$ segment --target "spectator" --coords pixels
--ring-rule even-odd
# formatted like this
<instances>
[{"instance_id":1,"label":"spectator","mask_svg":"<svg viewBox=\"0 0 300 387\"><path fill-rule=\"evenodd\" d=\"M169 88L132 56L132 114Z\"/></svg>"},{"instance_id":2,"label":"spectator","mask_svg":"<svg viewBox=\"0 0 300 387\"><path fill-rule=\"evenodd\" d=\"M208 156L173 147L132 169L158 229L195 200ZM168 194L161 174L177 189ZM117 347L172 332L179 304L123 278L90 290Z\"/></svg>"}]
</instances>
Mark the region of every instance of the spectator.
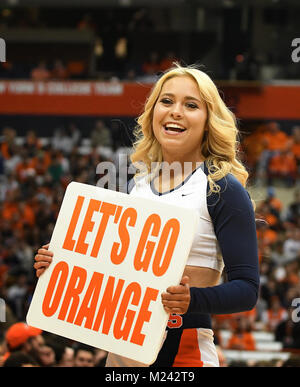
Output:
<instances>
[{"instance_id":1,"label":"spectator","mask_svg":"<svg viewBox=\"0 0 300 387\"><path fill-rule=\"evenodd\" d=\"M299 177L300 159L300 126L294 126L292 129L292 135L288 145L288 148L294 156L296 160L297 165L298 175Z\"/></svg>"},{"instance_id":2,"label":"spectator","mask_svg":"<svg viewBox=\"0 0 300 387\"><path fill-rule=\"evenodd\" d=\"M92 16L91 13L85 13L80 20L77 25L77 29L80 30L90 30L95 32L97 28Z\"/></svg>"},{"instance_id":3,"label":"spectator","mask_svg":"<svg viewBox=\"0 0 300 387\"><path fill-rule=\"evenodd\" d=\"M262 138L261 138L264 149L261 153L259 158L257 170L257 174L258 182L261 183L266 177L266 172L268 171L270 159L274 156L280 151L287 149L288 145L289 138L287 134L281 130L279 124L274 121L270 121L266 127L266 131L262 133Z\"/></svg>"},{"instance_id":4,"label":"spectator","mask_svg":"<svg viewBox=\"0 0 300 387\"><path fill-rule=\"evenodd\" d=\"M26 313L28 306L27 301L29 289L27 283L27 277L26 273L20 273L17 277L16 283L9 288L7 292L7 300L14 314L18 320L22 320L23 317Z\"/></svg>"},{"instance_id":5,"label":"spectator","mask_svg":"<svg viewBox=\"0 0 300 387\"><path fill-rule=\"evenodd\" d=\"M35 81L44 81L49 80L51 76L51 72L47 69L47 65L45 60L41 60L36 67L33 68L30 75L31 79Z\"/></svg>"},{"instance_id":6,"label":"spectator","mask_svg":"<svg viewBox=\"0 0 300 387\"><path fill-rule=\"evenodd\" d=\"M39 354L41 366L44 367L55 367L56 365L56 356L55 351L52 345L48 343L45 343L40 349L40 354Z\"/></svg>"},{"instance_id":7,"label":"spectator","mask_svg":"<svg viewBox=\"0 0 300 387\"><path fill-rule=\"evenodd\" d=\"M30 130L26 133L25 140L23 146L23 147L26 151L26 153L27 157L31 158L35 156L38 150L41 149L41 143L36 134L35 131L31 130Z\"/></svg>"},{"instance_id":8,"label":"spectator","mask_svg":"<svg viewBox=\"0 0 300 387\"><path fill-rule=\"evenodd\" d=\"M68 125L67 130L67 135L71 138L72 142L72 147L70 151L71 151L80 144L81 137L81 133L78 127L72 122Z\"/></svg>"},{"instance_id":9,"label":"spectator","mask_svg":"<svg viewBox=\"0 0 300 387\"><path fill-rule=\"evenodd\" d=\"M82 344L78 344L75 349L74 356L74 367L94 367L95 365L95 349L92 347Z\"/></svg>"},{"instance_id":10,"label":"spectator","mask_svg":"<svg viewBox=\"0 0 300 387\"><path fill-rule=\"evenodd\" d=\"M229 339L227 347L228 349L245 350L255 350L256 346L255 340L248 322L246 317L240 317L236 319L237 323L237 326Z\"/></svg>"},{"instance_id":11,"label":"spectator","mask_svg":"<svg viewBox=\"0 0 300 387\"><path fill-rule=\"evenodd\" d=\"M66 68L64 65L62 60L58 59L57 58L54 62L53 67L51 71L51 79L58 80L64 80L68 77L68 73Z\"/></svg>"},{"instance_id":12,"label":"spectator","mask_svg":"<svg viewBox=\"0 0 300 387\"><path fill-rule=\"evenodd\" d=\"M51 157L50 152L49 152L45 150L39 150L36 154L31 160L31 165L35 172L35 174L38 184L42 184L44 181L45 175L51 163Z\"/></svg>"},{"instance_id":13,"label":"spectator","mask_svg":"<svg viewBox=\"0 0 300 387\"><path fill-rule=\"evenodd\" d=\"M64 350L62 356L60 360L57 365L59 367L74 367L74 349L70 347L66 346L65 345Z\"/></svg>"},{"instance_id":14,"label":"spectator","mask_svg":"<svg viewBox=\"0 0 300 387\"><path fill-rule=\"evenodd\" d=\"M110 131L102 120L97 120L95 124L94 128L91 133L91 146L94 147L105 147L112 148L112 136Z\"/></svg>"},{"instance_id":15,"label":"spectator","mask_svg":"<svg viewBox=\"0 0 300 387\"><path fill-rule=\"evenodd\" d=\"M6 160L10 158L12 154L12 152L16 144L16 133L15 129L12 128L7 126L2 131L2 135L0 143L0 151L2 155Z\"/></svg>"},{"instance_id":16,"label":"spectator","mask_svg":"<svg viewBox=\"0 0 300 387\"><path fill-rule=\"evenodd\" d=\"M283 348L288 349L300 349L300 322L296 321L293 321L293 317L294 307L289 307L288 311L288 315L285 320L278 324L275 331L275 340L280 342L283 344Z\"/></svg>"},{"instance_id":17,"label":"spectator","mask_svg":"<svg viewBox=\"0 0 300 387\"><path fill-rule=\"evenodd\" d=\"M161 60L159 64L159 70L163 72L165 71L174 65L174 61L175 62L179 61L177 60L175 55L174 52L170 51L168 51L164 57Z\"/></svg>"},{"instance_id":18,"label":"spectator","mask_svg":"<svg viewBox=\"0 0 300 387\"><path fill-rule=\"evenodd\" d=\"M61 151L66 155L70 154L75 144L75 141L78 141L78 135L75 131L74 134L74 138L69 134L65 128L57 128L52 139L52 146L54 150Z\"/></svg>"},{"instance_id":19,"label":"spectator","mask_svg":"<svg viewBox=\"0 0 300 387\"><path fill-rule=\"evenodd\" d=\"M96 349L95 354L95 367L105 367L107 355L108 355L108 352L104 350L100 349Z\"/></svg>"},{"instance_id":20,"label":"spectator","mask_svg":"<svg viewBox=\"0 0 300 387\"><path fill-rule=\"evenodd\" d=\"M157 73L161 71L160 63L159 59L159 55L157 51L151 51L149 55L148 59L145 60L142 65L142 70L145 75L150 76L156 75Z\"/></svg>"},{"instance_id":21,"label":"spectator","mask_svg":"<svg viewBox=\"0 0 300 387\"><path fill-rule=\"evenodd\" d=\"M37 362L29 355L21 351L17 351L13 353L3 362L3 367L37 367L39 366Z\"/></svg>"},{"instance_id":22,"label":"spectator","mask_svg":"<svg viewBox=\"0 0 300 387\"><path fill-rule=\"evenodd\" d=\"M85 60L69 60L66 66L66 70L68 74L69 78L74 79L82 79L86 78L87 72L87 64Z\"/></svg>"},{"instance_id":23,"label":"spectator","mask_svg":"<svg viewBox=\"0 0 300 387\"><path fill-rule=\"evenodd\" d=\"M286 310L281 304L280 300L278 296L274 296L272 297L271 298L269 308L263 313L262 317L262 321L263 321L265 325L265 329L268 331L274 332L276 328L279 323L287 318L288 314Z\"/></svg>"},{"instance_id":24,"label":"spectator","mask_svg":"<svg viewBox=\"0 0 300 387\"><path fill-rule=\"evenodd\" d=\"M280 221L278 211L274 210L270 203L268 199L265 199L257 208L257 214L265 221L269 228L275 231L279 231L280 225Z\"/></svg>"},{"instance_id":25,"label":"spectator","mask_svg":"<svg viewBox=\"0 0 300 387\"><path fill-rule=\"evenodd\" d=\"M16 171L17 179L22 183L24 183L30 179L30 178L35 177L36 172L33 166L30 158L26 152L27 151L23 150L21 160L16 166L15 173Z\"/></svg>"},{"instance_id":26,"label":"spectator","mask_svg":"<svg viewBox=\"0 0 300 387\"><path fill-rule=\"evenodd\" d=\"M52 157L51 162L48 168L48 171L47 171L51 177L51 178L54 183L58 183L62 177L64 173L63 167L61 161L59 152L52 152Z\"/></svg>"},{"instance_id":27,"label":"spectator","mask_svg":"<svg viewBox=\"0 0 300 387\"><path fill-rule=\"evenodd\" d=\"M300 218L300 189L296 189L294 192L294 201L290 204L288 206L287 212L285 217L286 221L291 223L294 225L296 225Z\"/></svg>"},{"instance_id":28,"label":"spectator","mask_svg":"<svg viewBox=\"0 0 300 387\"><path fill-rule=\"evenodd\" d=\"M43 334L45 342L45 347L42 348L42 359L44 366L51 367L73 367L74 359L74 350L75 349L71 348L72 343L69 339L47 332Z\"/></svg>"},{"instance_id":29,"label":"spectator","mask_svg":"<svg viewBox=\"0 0 300 387\"><path fill-rule=\"evenodd\" d=\"M279 150L283 150L287 148L288 144L289 137L285 132L281 130L279 124L274 121L270 121L267 126L267 130L264 135L264 139L265 145L267 150L271 152L275 152Z\"/></svg>"},{"instance_id":30,"label":"spectator","mask_svg":"<svg viewBox=\"0 0 300 387\"><path fill-rule=\"evenodd\" d=\"M279 267L284 265L284 264L290 260L290 259L285 256L283 249L283 243L285 243L281 240L279 240L274 244L272 249L270 249L270 257L271 261L274 265Z\"/></svg>"},{"instance_id":31,"label":"spectator","mask_svg":"<svg viewBox=\"0 0 300 387\"><path fill-rule=\"evenodd\" d=\"M140 32L138 31L152 31L154 27L154 24L152 20L149 15L149 13L146 8L142 8L135 11L129 23L128 28L131 32L138 33Z\"/></svg>"},{"instance_id":32,"label":"spectator","mask_svg":"<svg viewBox=\"0 0 300 387\"><path fill-rule=\"evenodd\" d=\"M282 202L276 195L276 193L274 187L270 186L267 189L267 196L265 200L265 202L269 204L271 210L278 219L280 215L281 210L282 212L283 206Z\"/></svg>"},{"instance_id":33,"label":"spectator","mask_svg":"<svg viewBox=\"0 0 300 387\"><path fill-rule=\"evenodd\" d=\"M288 149L283 149L285 150L280 150L272 156L270 157L267 174L267 184L272 186L274 179L279 179L283 181L287 187L292 187L295 183L297 175L297 165L295 157Z\"/></svg>"},{"instance_id":34,"label":"spectator","mask_svg":"<svg viewBox=\"0 0 300 387\"><path fill-rule=\"evenodd\" d=\"M265 146L263 142L264 131L266 130L265 125L260 125L248 135L244 137L242 144L242 149L246 156L246 160L245 161L251 174L255 176L256 170L257 169L260 156L263 151Z\"/></svg>"},{"instance_id":35,"label":"spectator","mask_svg":"<svg viewBox=\"0 0 300 387\"><path fill-rule=\"evenodd\" d=\"M5 355L5 360L14 352L20 351L32 357L35 361L39 361L40 348L44 345L44 341L41 330L30 326L22 322L19 322L12 325L6 332L5 338L7 345L7 352Z\"/></svg>"},{"instance_id":36,"label":"spectator","mask_svg":"<svg viewBox=\"0 0 300 387\"><path fill-rule=\"evenodd\" d=\"M263 250L268 246L273 245L278 239L278 233L270 228L270 226L266 223L268 222L260 222L257 226L257 237L259 241L259 245L262 250Z\"/></svg>"},{"instance_id":37,"label":"spectator","mask_svg":"<svg viewBox=\"0 0 300 387\"><path fill-rule=\"evenodd\" d=\"M286 259L293 260L298 257L300 256L300 229L296 227L293 228L287 232L287 237L284 242L283 245L283 253L286 258Z\"/></svg>"}]
</instances>

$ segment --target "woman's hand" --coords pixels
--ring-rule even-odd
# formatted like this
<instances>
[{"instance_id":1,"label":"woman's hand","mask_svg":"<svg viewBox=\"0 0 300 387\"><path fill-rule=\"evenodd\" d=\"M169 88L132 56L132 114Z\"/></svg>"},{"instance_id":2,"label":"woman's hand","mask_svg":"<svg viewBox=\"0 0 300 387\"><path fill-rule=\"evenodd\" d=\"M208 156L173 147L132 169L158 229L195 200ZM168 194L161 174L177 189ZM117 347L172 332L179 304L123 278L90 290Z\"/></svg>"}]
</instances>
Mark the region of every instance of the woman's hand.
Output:
<instances>
[{"instance_id":1,"label":"woman's hand","mask_svg":"<svg viewBox=\"0 0 300 387\"><path fill-rule=\"evenodd\" d=\"M181 279L181 283L177 286L172 286L167 288L166 292L162 293L161 297L163 306L165 310L168 314L183 314L187 312L190 302L191 297L190 296L189 277L185 276Z\"/></svg>"},{"instance_id":2,"label":"woman's hand","mask_svg":"<svg viewBox=\"0 0 300 387\"><path fill-rule=\"evenodd\" d=\"M53 254L54 253L48 250L49 246L49 244L47 244L42 246L38 251L34 258L36 262L35 261L34 267L36 270L36 277L40 277L43 273L49 266L52 261Z\"/></svg>"}]
</instances>

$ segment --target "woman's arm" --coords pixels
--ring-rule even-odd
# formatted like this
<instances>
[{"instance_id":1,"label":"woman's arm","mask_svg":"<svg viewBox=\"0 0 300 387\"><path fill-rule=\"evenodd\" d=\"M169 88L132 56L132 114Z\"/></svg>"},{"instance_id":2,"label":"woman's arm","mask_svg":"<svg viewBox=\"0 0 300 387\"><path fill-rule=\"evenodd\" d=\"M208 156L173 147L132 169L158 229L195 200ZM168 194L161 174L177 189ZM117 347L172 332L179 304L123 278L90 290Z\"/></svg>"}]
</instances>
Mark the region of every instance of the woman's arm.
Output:
<instances>
[{"instance_id":1,"label":"woman's arm","mask_svg":"<svg viewBox=\"0 0 300 387\"><path fill-rule=\"evenodd\" d=\"M203 288L193 287L189 288L190 300L187 311L192 312L215 314L225 314L239 312L252 309L255 305L258 297L259 281L258 254L255 218L252 203L247 192L237 180L230 174L218 182L220 186L221 190L220 194L212 194L207 197L207 201L208 209L214 225L215 232L222 254L225 266L228 282L219 285ZM186 294L186 289L182 286L177 286L177 293L170 294L168 291L163 296L163 300L164 306L168 308L168 313L171 307L175 307L179 310L179 304L181 296L178 298L177 294ZM176 295L178 303L174 304ZM176 313L172 308L171 313Z\"/></svg>"}]
</instances>

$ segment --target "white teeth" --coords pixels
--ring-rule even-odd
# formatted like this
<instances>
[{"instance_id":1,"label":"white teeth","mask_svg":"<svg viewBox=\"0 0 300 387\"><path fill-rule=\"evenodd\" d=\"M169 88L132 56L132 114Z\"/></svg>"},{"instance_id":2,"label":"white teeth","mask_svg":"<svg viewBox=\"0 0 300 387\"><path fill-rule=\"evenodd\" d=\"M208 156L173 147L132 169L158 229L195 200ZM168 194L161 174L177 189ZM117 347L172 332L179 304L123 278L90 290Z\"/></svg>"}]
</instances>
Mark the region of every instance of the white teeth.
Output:
<instances>
[{"instance_id":1,"label":"white teeth","mask_svg":"<svg viewBox=\"0 0 300 387\"><path fill-rule=\"evenodd\" d=\"M184 130L187 129L177 124L173 123L169 123L165 125L166 130L167 129L172 128Z\"/></svg>"}]
</instances>

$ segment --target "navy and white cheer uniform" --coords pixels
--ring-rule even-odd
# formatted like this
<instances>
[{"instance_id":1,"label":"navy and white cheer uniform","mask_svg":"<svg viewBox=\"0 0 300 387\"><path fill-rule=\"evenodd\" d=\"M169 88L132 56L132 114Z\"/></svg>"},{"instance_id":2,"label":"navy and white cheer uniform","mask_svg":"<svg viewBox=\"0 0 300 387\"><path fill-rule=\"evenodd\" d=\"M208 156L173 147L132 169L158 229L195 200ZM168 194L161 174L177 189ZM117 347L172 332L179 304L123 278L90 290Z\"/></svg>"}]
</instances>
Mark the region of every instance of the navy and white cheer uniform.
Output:
<instances>
[{"instance_id":1,"label":"navy and white cheer uniform","mask_svg":"<svg viewBox=\"0 0 300 387\"><path fill-rule=\"evenodd\" d=\"M211 268L220 272L224 269L228 280L220 285L204 288L190 287L191 300L188 312L183 315L175 315L170 319L162 347L153 366L218 366L218 361L213 339L210 314L225 314L250 310L255 306L258 296L259 280L257 240L254 211L248 192L231 173L216 182L220 187L220 192L208 195L209 187L207 176L208 171L205 161L178 186L168 192L158 193L147 177L137 179L136 184L129 184L129 195L152 199L193 209L198 213L200 221L195 235L187 262L187 265ZM143 366L143 364L113 354L109 354L106 366Z\"/></svg>"}]
</instances>

